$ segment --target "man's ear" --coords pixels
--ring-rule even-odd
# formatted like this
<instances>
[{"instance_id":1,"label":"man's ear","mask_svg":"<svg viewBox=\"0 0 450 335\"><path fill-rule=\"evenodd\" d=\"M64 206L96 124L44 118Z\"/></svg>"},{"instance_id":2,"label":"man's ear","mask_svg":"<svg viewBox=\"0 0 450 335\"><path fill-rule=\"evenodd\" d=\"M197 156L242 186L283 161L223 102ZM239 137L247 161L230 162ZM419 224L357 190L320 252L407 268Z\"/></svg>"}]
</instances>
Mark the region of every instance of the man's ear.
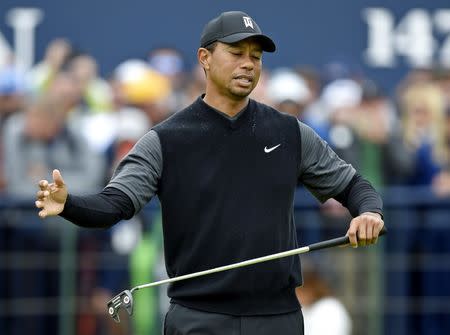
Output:
<instances>
[{"instance_id":1,"label":"man's ear","mask_svg":"<svg viewBox=\"0 0 450 335\"><path fill-rule=\"evenodd\" d=\"M211 54L210 51L204 48L199 48L197 54L198 61L205 71L208 70L209 70L209 59Z\"/></svg>"}]
</instances>

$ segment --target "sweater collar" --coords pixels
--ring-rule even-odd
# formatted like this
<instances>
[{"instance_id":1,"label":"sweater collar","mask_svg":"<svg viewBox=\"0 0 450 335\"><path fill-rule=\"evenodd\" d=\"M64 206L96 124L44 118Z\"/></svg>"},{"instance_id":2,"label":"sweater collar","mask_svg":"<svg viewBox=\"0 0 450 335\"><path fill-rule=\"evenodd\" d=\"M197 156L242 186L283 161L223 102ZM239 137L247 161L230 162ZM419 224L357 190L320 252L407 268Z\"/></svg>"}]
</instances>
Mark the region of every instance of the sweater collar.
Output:
<instances>
[{"instance_id":1,"label":"sweater collar","mask_svg":"<svg viewBox=\"0 0 450 335\"><path fill-rule=\"evenodd\" d=\"M252 109L253 109L254 101L250 98L247 105L233 117L231 117L219 110L209 105L203 100L204 94L203 94L197 98L196 104L201 112L213 117L219 120L223 123L229 126L234 129L239 127L248 119Z\"/></svg>"}]
</instances>

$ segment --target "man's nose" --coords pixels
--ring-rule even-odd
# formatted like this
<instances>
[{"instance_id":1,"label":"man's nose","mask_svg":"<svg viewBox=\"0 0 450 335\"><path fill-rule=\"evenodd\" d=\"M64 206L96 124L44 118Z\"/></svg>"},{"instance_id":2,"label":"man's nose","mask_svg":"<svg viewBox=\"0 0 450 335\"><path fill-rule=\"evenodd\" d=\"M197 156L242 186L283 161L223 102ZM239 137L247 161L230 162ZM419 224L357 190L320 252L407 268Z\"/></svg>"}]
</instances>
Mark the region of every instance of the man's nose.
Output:
<instances>
[{"instance_id":1,"label":"man's nose","mask_svg":"<svg viewBox=\"0 0 450 335\"><path fill-rule=\"evenodd\" d=\"M244 58L242 63L241 67L246 69L247 70L253 70L254 66L253 59L251 56L252 55L244 55L243 58Z\"/></svg>"}]
</instances>

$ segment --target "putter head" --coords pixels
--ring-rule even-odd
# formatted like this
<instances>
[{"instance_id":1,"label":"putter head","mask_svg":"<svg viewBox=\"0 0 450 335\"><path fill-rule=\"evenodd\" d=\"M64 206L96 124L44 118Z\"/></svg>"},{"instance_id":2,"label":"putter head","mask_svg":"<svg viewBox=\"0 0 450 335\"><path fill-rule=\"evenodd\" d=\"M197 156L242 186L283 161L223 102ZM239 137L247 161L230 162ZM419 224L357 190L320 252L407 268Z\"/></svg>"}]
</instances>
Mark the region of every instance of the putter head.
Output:
<instances>
[{"instance_id":1,"label":"putter head","mask_svg":"<svg viewBox=\"0 0 450 335\"><path fill-rule=\"evenodd\" d=\"M133 300L132 293L128 290L124 290L119 294L114 297L109 301L108 300L107 307L108 313L115 321L119 323L120 321L119 315L118 313L120 308L122 307L126 309L129 315L132 315L133 309Z\"/></svg>"}]
</instances>

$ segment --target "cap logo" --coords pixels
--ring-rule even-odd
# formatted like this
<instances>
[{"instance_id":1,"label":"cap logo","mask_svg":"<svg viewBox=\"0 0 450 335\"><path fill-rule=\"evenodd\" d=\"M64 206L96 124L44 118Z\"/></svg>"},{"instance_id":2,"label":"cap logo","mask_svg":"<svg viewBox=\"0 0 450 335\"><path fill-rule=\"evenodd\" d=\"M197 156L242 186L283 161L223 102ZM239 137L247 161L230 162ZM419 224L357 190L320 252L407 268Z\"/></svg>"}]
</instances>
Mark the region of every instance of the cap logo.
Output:
<instances>
[{"instance_id":1,"label":"cap logo","mask_svg":"<svg viewBox=\"0 0 450 335\"><path fill-rule=\"evenodd\" d=\"M244 24L246 28L248 27L252 27L250 28L254 29L253 23L251 18L249 17L244 16L243 19Z\"/></svg>"}]
</instances>

